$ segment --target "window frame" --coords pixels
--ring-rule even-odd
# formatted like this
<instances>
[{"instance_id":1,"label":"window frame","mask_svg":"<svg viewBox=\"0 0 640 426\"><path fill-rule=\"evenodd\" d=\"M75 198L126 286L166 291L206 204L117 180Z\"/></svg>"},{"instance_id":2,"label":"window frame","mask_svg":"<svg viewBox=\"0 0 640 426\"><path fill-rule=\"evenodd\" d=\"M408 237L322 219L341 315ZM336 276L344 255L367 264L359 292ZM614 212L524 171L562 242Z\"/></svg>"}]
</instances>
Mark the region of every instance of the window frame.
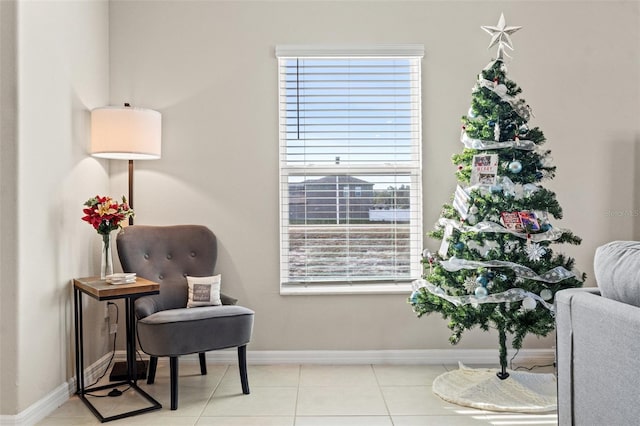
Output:
<instances>
[{"instance_id":1,"label":"window frame","mask_svg":"<svg viewBox=\"0 0 640 426\"><path fill-rule=\"evenodd\" d=\"M422 270L421 257L423 240L422 223L422 205L423 201L422 184L422 72L421 61L424 55L424 47L420 45L318 46L280 45L276 47L276 57L278 61L279 161L279 247L280 295L333 294L406 294L411 288L411 282L421 276ZM392 280L347 281L288 282L289 274L284 272L289 270L288 258L289 244L288 232L289 228L289 191L284 189L289 186L288 177L296 175L295 170L302 170L305 176L325 176L336 174L336 168L318 165L294 166L288 165L286 160L287 138L282 135L287 130L281 112L285 89L281 81L281 60L292 58L337 58L416 59L418 65L416 94L418 99L416 122L411 121L411 125L417 125L417 144L412 143L410 148L418 150L412 156L417 163L412 166L396 164L387 167L380 165L350 166L347 176L379 174L387 176L392 169L397 176L404 175L409 176L410 185L417 198L411 209L415 222L410 224L410 277L396 278Z\"/></svg>"}]
</instances>

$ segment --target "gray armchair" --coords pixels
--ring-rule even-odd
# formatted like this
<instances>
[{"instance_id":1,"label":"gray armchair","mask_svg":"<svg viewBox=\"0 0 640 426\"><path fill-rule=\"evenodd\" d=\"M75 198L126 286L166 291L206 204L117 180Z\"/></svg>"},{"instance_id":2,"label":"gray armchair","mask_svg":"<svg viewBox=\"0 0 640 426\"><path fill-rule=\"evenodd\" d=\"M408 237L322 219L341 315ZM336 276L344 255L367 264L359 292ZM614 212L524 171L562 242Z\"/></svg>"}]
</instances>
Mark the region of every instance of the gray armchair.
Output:
<instances>
[{"instance_id":1,"label":"gray armchair","mask_svg":"<svg viewBox=\"0 0 640 426\"><path fill-rule=\"evenodd\" d=\"M141 297L135 301L135 314L137 318L137 332L141 350L150 355L148 378L147 383L152 384L155 379L158 357L170 357L171 410L176 410L178 403L178 356L199 353L201 374L207 374L205 352L220 349L237 347L242 390L244 394L249 394L246 364L246 346L250 340L252 331L254 312L247 308L235 305L236 300L221 293L222 305L187 308L188 294L187 276L197 277L212 276L217 258L216 236L206 227L197 225L153 226L134 225L123 229L116 238L118 254L124 272L135 272L138 276L160 283L159 295Z\"/></svg>"}]
</instances>

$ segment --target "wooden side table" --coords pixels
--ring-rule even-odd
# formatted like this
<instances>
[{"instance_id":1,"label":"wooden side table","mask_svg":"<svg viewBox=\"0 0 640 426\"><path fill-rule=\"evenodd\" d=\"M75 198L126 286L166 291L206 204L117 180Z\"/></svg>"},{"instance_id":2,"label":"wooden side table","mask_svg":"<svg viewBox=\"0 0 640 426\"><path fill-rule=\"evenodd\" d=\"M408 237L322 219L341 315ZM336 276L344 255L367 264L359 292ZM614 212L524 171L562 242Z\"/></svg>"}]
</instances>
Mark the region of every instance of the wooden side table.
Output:
<instances>
[{"instance_id":1,"label":"wooden side table","mask_svg":"<svg viewBox=\"0 0 640 426\"><path fill-rule=\"evenodd\" d=\"M106 422L136 415L162 408L161 404L143 390L137 386L137 377L135 357L136 353L136 321L134 313L134 302L136 298L147 295L159 294L159 284L142 278L138 277L135 283L115 285L110 284L97 277L86 277L73 280L75 310L75 332L76 380L77 388L76 392L80 398L101 422ZM83 293L99 301L104 301L125 298L125 304L127 376L126 380L106 385L89 388L85 388L84 377L83 319L82 306L82 297ZM113 388L121 385L127 385L146 399L151 405L147 407L107 417L104 417L86 396L90 392Z\"/></svg>"}]
</instances>

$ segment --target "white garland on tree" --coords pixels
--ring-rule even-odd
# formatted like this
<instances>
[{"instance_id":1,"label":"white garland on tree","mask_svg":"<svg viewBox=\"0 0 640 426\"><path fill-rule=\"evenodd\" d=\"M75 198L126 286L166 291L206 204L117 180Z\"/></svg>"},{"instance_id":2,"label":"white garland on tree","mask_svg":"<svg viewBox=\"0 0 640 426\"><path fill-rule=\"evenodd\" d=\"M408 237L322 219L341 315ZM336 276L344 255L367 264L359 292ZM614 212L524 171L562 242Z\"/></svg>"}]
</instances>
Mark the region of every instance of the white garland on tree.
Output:
<instances>
[{"instance_id":1,"label":"white garland on tree","mask_svg":"<svg viewBox=\"0 0 640 426\"><path fill-rule=\"evenodd\" d=\"M480 297L474 295L462 296L452 296L447 294L444 289L429 282L423 279L412 281L414 292L424 288L431 293L457 306L470 304L473 306L489 303L507 303L523 301L523 310L530 310L535 309L536 305L536 300L542 306L546 308L555 315L555 309L553 304L548 303L540 296L520 288L512 288L500 293L490 294Z\"/></svg>"},{"instance_id":2,"label":"white garland on tree","mask_svg":"<svg viewBox=\"0 0 640 426\"><path fill-rule=\"evenodd\" d=\"M439 262L443 268L450 272L456 272L463 269L473 269L485 267L488 268L497 268L504 267L512 269L519 278L552 283L556 283L566 279L576 277L577 274L568 270L562 266L558 266L542 274L538 274L530 268L513 262L496 260L484 261L474 261L452 257L448 260Z\"/></svg>"},{"instance_id":3,"label":"white garland on tree","mask_svg":"<svg viewBox=\"0 0 640 426\"><path fill-rule=\"evenodd\" d=\"M554 241L560 238L566 230L558 228L552 228L545 232L533 234L524 233L505 228L505 227L500 224L494 222L484 221L471 226L464 225L454 219L440 218L438 223L444 227L450 226L463 232L474 232L478 233L482 232L503 233L508 233L525 240L529 239L533 242L548 241Z\"/></svg>"},{"instance_id":4,"label":"white garland on tree","mask_svg":"<svg viewBox=\"0 0 640 426\"><path fill-rule=\"evenodd\" d=\"M514 148L519 150L528 151L534 150L536 146L534 142L529 140L522 140L518 139L511 141L505 141L499 142L482 140L469 137L465 131L462 131L460 141L464 144L466 148L480 150L487 150L507 148Z\"/></svg>"}]
</instances>

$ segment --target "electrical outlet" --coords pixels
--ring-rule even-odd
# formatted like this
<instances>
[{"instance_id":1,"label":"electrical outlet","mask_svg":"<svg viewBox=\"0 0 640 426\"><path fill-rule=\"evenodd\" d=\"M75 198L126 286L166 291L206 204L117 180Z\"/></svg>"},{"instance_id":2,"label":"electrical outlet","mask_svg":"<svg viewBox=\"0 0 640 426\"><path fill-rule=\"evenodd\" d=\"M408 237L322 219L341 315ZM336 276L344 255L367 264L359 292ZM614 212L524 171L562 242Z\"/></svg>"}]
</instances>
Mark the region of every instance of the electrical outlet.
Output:
<instances>
[{"instance_id":1,"label":"electrical outlet","mask_svg":"<svg viewBox=\"0 0 640 426\"><path fill-rule=\"evenodd\" d=\"M119 325L115 324L110 325L109 334L115 334L117 331L117 326Z\"/></svg>"}]
</instances>

